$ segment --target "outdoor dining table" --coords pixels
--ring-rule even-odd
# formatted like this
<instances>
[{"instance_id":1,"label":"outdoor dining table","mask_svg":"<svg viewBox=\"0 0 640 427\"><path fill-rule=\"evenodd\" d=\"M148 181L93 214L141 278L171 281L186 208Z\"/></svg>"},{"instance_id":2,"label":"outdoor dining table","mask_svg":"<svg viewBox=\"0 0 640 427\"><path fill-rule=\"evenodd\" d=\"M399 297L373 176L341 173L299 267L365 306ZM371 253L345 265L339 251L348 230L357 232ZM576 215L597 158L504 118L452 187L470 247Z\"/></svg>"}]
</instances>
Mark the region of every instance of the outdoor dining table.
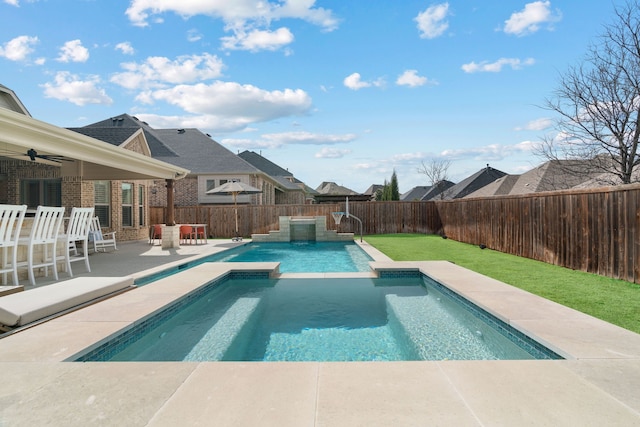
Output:
<instances>
[{"instance_id":1,"label":"outdoor dining table","mask_svg":"<svg viewBox=\"0 0 640 427\"><path fill-rule=\"evenodd\" d=\"M195 236L194 241L196 245L199 244L199 240L201 240L203 245L207 243L207 224L180 224L183 226L188 226L192 227L192 232ZM202 238L199 238L200 235L202 235Z\"/></svg>"}]
</instances>

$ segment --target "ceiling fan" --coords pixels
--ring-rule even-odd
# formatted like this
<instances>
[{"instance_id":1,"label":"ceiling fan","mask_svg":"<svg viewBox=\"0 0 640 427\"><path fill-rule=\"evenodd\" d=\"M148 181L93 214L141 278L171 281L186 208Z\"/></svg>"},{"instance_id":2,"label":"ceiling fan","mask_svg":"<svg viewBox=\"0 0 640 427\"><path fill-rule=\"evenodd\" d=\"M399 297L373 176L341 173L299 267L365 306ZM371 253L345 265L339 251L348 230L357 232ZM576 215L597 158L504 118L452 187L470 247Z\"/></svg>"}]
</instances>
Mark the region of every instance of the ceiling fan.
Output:
<instances>
[{"instance_id":1,"label":"ceiling fan","mask_svg":"<svg viewBox=\"0 0 640 427\"><path fill-rule=\"evenodd\" d=\"M28 149L26 155L31 159L29 160L34 161L37 159L41 159L50 161L58 163L65 161L74 161L74 159L68 158L64 156L58 155L48 155L38 154L36 150L32 149Z\"/></svg>"}]
</instances>

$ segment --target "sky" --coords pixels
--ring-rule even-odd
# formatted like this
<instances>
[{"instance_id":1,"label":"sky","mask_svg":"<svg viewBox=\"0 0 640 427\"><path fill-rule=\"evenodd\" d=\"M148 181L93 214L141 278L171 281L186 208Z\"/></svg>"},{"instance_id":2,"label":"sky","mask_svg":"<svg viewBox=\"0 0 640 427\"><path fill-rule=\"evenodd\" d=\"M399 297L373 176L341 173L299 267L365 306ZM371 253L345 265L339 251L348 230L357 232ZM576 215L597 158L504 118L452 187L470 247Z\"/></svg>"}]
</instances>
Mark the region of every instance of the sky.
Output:
<instances>
[{"instance_id":1,"label":"sky","mask_svg":"<svg viewBox=\"0 0 640 427\"><path fill-rule=\"evenodd\" d=\"M235 153L251 149L287 170L314 189L327 180L363 193L370 185L388 183L395 170L401 194L430 181L420 168L434 161L450 161L447 177L456 183L488 165L511 175L525 172L545 161L536 154L535 145L552 132L552 113L543 107L558 86L559 76L581 61L606 25L614 22L613 10L620 0L581 1L451 0L447 2L382 0L0 0L0 82L14 91L34 118L62 127L80 127L124 113L134 115L155 128L198 128Z\"/></svg>"}]
</instances>

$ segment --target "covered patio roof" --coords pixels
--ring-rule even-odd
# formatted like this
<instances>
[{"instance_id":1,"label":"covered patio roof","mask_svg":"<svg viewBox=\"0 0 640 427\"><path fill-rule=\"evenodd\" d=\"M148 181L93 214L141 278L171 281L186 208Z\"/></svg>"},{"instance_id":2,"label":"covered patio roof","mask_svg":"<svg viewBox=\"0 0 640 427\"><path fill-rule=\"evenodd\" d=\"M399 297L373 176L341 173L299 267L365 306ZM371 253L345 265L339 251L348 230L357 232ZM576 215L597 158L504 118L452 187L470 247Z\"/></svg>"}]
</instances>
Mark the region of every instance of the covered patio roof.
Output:
<instances>
[{"instance_id":1,"label":"covered patio roof","mask_svg":"<svg viewBox=\"0 0 640 427\"><path fill-rule=\"evenodd\" d=\"M172 180L184 178L188 174L189 170L128 150L124 149L70 130L43 122L26 115L0 107L0 157L24 160L32 160L28 153L31 149L33 161L63 167L77 167L77 174L88 180L159 179L168 179Z\"/></svg>"}]
</instances>

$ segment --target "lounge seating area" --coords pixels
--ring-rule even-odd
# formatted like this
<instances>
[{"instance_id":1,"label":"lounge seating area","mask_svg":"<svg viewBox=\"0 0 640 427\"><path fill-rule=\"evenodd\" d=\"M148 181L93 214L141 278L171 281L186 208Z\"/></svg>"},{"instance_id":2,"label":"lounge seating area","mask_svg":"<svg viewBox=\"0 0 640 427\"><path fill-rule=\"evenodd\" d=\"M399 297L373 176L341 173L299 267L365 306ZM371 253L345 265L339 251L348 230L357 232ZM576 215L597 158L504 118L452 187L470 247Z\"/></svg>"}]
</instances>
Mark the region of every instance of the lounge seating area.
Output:
<instances>
[{"instance_id":1,"label":"lounge seating area","mask_svg":"<svg viewBox=\"0 0 640 427\"><path fill-rule=\"evenodd\" d=\"M77 308L123 291L133 287L134 281L132 277L78 277L27 291L10 294L0 298L0 330L6 331L64 313L71 309Z\"/></svg>"},{"instance_id":2,"label":"lounge seating area","mask_svg":"<svg viewBox=\"0 0 640 427\"><path fill-rule=\"evenodd\" d=\"M103 231L98 216L92 218L89 227L89 234L88 236L89 244L88 248L93 245L93 252L105 252L109 248L113 248L113 250L117 250L116 233L115 231L107 232Z\"/></svg>"},{"instance_id":3,"label":"lounge seating area","mask_svg":"<svg viewBox=\"0 0 640 427\"><path fill-rule=\"evenodd\" d=\"M105 252L109 248L118 249L114 232L103 232L98 217L94 216L94 208L72 208L69 216L65 218L65 207L38 206L33 216L26 216L27 205L8 205L0 204L0 247L2 254L0 269L3 287L7 287L10 272L14 288L20 288L19 270L26 269L30 286L36 286L36 277L47 277L53 271L53 278L57 281L59 268L66 272L69 277L73 277L72 262L83 261L86 272L91 272L88 254L91 247L96 252Z\"/></svg>"}]
</instances>

